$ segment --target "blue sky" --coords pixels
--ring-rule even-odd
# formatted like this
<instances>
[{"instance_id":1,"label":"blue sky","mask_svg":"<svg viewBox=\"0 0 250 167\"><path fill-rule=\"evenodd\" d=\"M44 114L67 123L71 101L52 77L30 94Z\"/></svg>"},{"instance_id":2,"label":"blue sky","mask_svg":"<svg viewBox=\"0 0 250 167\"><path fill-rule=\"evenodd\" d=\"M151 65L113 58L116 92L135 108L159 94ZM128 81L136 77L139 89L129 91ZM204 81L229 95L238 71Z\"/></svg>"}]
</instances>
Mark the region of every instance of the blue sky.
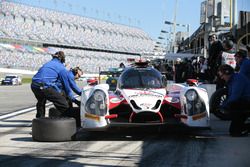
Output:
<instances>
[{"instance_id":1,"label":"blue sky","mask_svg":"<svg viewBox=\"0 0 250 167\"><path fill-rule=\"evenodd\" d=\"M12 0L14 1L36 6L52 9L89 17L102 20L106 20L122 24L138 27L142 29L147 33L155 40L159 36L162 29L169 30L171 26L164 24L164 20L173 21L175 4L175 0ZM176 22L182 24L190 24L190 29L191 33L195 31L199 26L200 16L200 4L205 0L178 0L177 14L176 18ZM250 11L250 0L238 0L238 10L245 10ZM186 28L181 27L176 29L179 31L186 31Z\"/></svg>"}]
</instances>

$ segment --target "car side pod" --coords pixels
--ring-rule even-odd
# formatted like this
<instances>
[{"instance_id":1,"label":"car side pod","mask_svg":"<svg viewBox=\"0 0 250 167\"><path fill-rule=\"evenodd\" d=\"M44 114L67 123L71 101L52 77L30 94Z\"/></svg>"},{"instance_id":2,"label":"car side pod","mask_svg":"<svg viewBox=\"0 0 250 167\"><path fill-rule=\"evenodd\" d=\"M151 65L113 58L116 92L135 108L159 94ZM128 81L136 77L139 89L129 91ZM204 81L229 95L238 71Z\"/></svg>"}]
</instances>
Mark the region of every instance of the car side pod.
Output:
<instances>
[{"instance_id":1,"label":"car side pod","mask_svg":"<svg viewBox=\"0 0 250 167\"><path fill-rule=\"evenodd\" d=\"M77 131L76 126L76 122L74 118L64 117L58 118L60 117L48 118L50 117L47 117L43 118L37 118L32 120L32 138L34 141L49 142L57 142L68 141L73 140Z\"/></svg>"}]
</instances>

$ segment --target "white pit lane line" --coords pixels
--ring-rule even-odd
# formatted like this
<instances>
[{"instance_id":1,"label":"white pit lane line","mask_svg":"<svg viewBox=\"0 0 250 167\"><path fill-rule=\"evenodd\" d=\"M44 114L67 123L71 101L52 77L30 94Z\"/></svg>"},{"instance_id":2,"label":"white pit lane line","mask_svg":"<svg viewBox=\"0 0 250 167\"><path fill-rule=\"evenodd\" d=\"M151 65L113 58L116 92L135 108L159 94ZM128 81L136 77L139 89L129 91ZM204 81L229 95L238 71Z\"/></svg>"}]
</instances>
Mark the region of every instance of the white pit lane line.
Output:
<instances>
[{"instance_id":1,"label":"white pit lane line","mask_svg":"<svg viewBox=\"0 0 250 167\"><path fill-rule=\"evenodd\" d=\"M8 114L3 114L5 115L0 116L0 120L4 120L5 119L10 118L23 114L36 110L36 107L33 107L29 108L13 112ZM50 102L46 104L46 108L47 107L51 105L53 104Z\"/></svg>"},{"instance_id":2,"label":"white pit lane line","mask_svg":"<svg viewBox=\"0 0 250 167\"><path fill-rule=\"evenodd\" d=\"M0 116L0 120L4 120L5 119L10 118L23 114L36 110L36 107L33 107L29 108L13 112L9 113L10 114L5 114ZM46 103L46 107L47 107L52 105L52 102L48 102L50 103ZM76 95L74 97L76 98L80 96Z\"/></svg>"}]
</instances>

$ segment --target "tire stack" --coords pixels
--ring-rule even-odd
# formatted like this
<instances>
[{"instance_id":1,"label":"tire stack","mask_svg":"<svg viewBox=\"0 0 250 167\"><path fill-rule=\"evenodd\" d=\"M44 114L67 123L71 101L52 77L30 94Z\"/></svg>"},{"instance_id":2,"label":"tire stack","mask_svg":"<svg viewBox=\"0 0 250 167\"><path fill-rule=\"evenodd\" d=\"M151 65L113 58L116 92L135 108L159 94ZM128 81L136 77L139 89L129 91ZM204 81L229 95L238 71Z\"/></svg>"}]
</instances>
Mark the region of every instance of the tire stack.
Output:
<instances>
[{"instance_id":1,"label":"tire stack","mask_svg":"<svg viewBox=\"0 0 250 167\"><path fill-rule=\"evenodd\" d=\"M49 142L59 142L66 141L75 140L76 133L77 131L77 126L75 125L78 125L80 121L79 115L76 109L72 109L70 117L62 117L60 112L54 108L50 108L49 111L49 117L41 118L37 118L33 119L32 124L32 137L34 141Z\"/></svg>"}]
</instances>

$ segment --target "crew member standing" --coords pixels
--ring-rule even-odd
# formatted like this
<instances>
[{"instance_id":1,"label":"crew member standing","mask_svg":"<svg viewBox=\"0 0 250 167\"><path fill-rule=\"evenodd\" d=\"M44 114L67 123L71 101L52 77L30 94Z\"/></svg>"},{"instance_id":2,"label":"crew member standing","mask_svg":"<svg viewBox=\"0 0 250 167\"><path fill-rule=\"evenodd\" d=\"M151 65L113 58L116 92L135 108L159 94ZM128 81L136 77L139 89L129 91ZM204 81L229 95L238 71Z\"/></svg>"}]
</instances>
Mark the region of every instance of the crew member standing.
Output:
<instances>
[{"instance_id":1,"label":"crew member standing","mask_svg":"<svg viewBox=\"0 0 250 167\"><path fill-rule=\"evenodd\" d=\"M72 93L70 87L67 75L67 71L63 63L65 63L65 57L64 52L60 51L52 55L52 60L44 64L33 77L32 79L31 88L37 100L38 101L36 105L37 111L36 118L45 117L45 108L46 100L48 100L52 102L55 106L57 110L61 112L62 116L69 108L69 106L66 100L66 97L61 94L61 90L62 89L58 88L57 83L62 83L63 88L66 94L73 102L77 102Z\"/></svg>"},{"instance_id":2,"label":"crew member standing","mask_svg":"<svg viewBox=\"0 0 250 167\"><path fill-rule=\"evenodd\" d=\"M220 56L217 59L217 65L220 65L218 66L225 64L227 64L231 66L235 69L236 67L236 62L234 56L236 51L235 50L234 44L232 40L228 39L226 40L224 40L222 46L223 44L223 51L222 51ZM220 79L221 78L217 76L216 79L216 90L224 87L225 86L225 82L224 81Z\"/></svg>"},{"instance_id":3,"label":"crew member standing","mask_svg":"<svg viewBox=\"0 0 250 167\"><path fill-rule=\"evenodd\" d=\"M215 34L213 34L210 38L210 45L209 50L208 65L210 81L212 84L215 81L218 69L218 68L221 64L221 54L223 50L223 47L221 42L217 39L217 35Z\"/></svg>"}]
</instances>

